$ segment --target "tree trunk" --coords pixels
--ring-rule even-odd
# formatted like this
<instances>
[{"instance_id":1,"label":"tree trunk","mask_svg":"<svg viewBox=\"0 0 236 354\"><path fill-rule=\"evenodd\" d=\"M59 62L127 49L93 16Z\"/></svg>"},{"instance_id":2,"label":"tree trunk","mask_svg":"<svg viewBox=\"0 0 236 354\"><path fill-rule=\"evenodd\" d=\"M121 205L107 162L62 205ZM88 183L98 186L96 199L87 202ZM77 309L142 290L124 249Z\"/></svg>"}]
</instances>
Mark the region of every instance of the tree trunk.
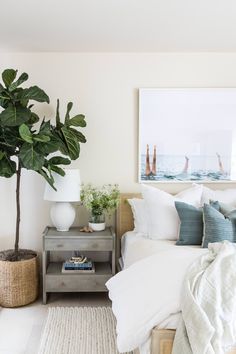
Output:
<instances>
[{"instance_id":1,"label":"tree trunk","mask_svg":"<svg viewBox=\"0 0 236 354\"><path fill-rule=\"evenodd\" d=\"M16 224L15 243L15 256L16 260L18 260L19 252L19 240L20 222L20 189L21 171L21 165L19 159L18 160L18 169L16 174L17 178L16 185Z\"/></svg>"}]
</instances>

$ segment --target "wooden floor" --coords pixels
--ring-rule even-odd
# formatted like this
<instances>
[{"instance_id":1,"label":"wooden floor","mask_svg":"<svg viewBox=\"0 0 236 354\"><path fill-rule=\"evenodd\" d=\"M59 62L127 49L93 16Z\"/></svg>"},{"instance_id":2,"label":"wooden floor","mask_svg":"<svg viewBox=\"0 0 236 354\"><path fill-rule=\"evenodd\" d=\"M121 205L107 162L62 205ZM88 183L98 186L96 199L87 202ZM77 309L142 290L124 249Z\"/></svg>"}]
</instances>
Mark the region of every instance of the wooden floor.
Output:
<instances>
[{"instance_id":1,"label":"wooden floor","mask_svg":"<svg viewBox=\"0 0 236 354\"><path fill-rule=\"evenodd\" d=\"M107 293L75 293L73 294L51 294L47 305L42 305L41 299L30 305L23 307L14 309L0 308L0 354L36 354L37 352L43 327L46 319L47 312L47 308L51 306L111 306L111 303L108 297Z\"/></svg>"}]
</instances>

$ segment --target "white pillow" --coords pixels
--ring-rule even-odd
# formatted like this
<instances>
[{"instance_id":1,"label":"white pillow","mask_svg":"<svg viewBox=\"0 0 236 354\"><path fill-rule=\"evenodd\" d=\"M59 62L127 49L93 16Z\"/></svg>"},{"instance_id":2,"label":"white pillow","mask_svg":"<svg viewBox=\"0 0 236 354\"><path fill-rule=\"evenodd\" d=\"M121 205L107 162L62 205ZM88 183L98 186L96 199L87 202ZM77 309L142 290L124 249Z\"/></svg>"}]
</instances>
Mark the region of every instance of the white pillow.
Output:
<instances>
[{"instance_id":1,"label":"white pillow","mask_svg":"<svg viewBox=\"0 0 236 354\"><path fill-rule=\"evenodd\" d=\"M128 199L128 201L131 207L133 215L134 223L134 231L142 233L146 235L148 234L148 221L147 216L146 205L144 200L139 198L131 198L133 199Z\"/></svg>"},{"instance_id":2,"label":"white pillow","mask_svg":"<svg viewBox=\"0 0 236 354\"><path fill-rule=\"evenodd\" d=\"M166 192L156 188L144 185L142 185L142 193L146 206L148 221L148 237L152 239L162 239L175 240L178 238L179 222L179 218L175 206L175 201L182 201L195 206L198 207L200 206L202 194L202 185L196 185L181 192L174 196Z\"/></svg>"},{"instance_id":3,"label":"white pillow","mask_svg":"<svg viewBox=\"0 0 236 354\"><path fill-rule=\"evenodd\" d=\"M203 186L203 191L202 195L201 204L204 205L204 203L209 204L210 200L218 201L223 203L228 204L234 207L236 207L236 189L215 190L213 190L207 187Z\"/></svg>"}]
</instances>

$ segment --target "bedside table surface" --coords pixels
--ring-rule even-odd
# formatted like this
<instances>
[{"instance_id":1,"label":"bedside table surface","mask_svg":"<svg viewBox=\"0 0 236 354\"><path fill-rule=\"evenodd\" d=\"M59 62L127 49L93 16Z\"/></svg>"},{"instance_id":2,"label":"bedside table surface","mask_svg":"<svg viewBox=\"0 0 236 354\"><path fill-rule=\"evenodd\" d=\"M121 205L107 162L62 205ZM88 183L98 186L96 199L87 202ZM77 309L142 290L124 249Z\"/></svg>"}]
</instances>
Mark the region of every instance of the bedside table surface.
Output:
<instances>
[{"instance_id":1,"label":"bedside table surface","mask_svg":"<svg viewBox=\"0 0 236 354\"><path fill-rule=\"evenodd\" d=\"M89 233L79 231L83 227L73 227L68 230L70 231L57 231L55 227L46 227L46 228L43 234L44 238L75 238L98 239L102 239L100 238L107 239L111 239L114 235L114 233L112 227L106 227L106 229L102 231Z\"/></svg>"}]
</instances>

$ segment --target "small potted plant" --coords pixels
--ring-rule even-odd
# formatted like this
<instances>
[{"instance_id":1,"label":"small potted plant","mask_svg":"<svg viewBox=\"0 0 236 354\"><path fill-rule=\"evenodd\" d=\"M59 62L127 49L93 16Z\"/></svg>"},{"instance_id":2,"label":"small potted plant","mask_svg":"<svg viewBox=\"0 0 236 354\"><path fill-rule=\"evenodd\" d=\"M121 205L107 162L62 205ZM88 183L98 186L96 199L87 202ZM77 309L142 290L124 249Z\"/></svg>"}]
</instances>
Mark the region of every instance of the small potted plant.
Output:
<instances>
[{"instance_id":1,"label":"small potted plant","mask_svg":"<svg viewBox=\"0 0 236 354\"><path fill-rule=\"evenodd\" d=\"M118 185L105 185L101 188L94 187L90 184L86 185L83 185L81 193L81 199L85 207L90 211L89 226L92 230L97 231L101 231L105 229L105 212L111 213L116 210L119 202L119 194L120 194L119 190Z\"/></svg>"}]
</instances>

